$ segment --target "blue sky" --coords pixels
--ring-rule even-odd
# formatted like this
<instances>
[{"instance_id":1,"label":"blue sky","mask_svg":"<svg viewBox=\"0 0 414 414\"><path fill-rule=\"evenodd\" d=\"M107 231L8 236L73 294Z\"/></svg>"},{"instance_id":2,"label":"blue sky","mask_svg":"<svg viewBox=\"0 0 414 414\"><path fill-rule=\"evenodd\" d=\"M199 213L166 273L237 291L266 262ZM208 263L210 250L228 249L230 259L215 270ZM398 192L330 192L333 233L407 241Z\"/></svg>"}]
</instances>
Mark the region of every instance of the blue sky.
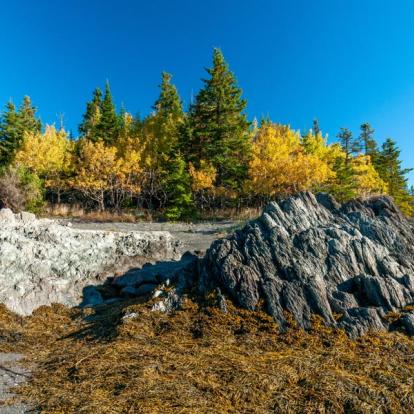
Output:
<instances>
[{"instance_id":1,"label":"blue sky","mask_svg":"<svg viewBox=\"0 0 414 414\"><path fill-rule=\"evenodd\" d=\"M220 47L236 76L247 100L249 119L268 115L275 121L289 124L296 129L309 129L313 118L318 117L322 129L334 139L340 127L348 127L356 132L362 122L369 121L376 130L379 142L390 136L398 142L406 166L414 166L413 126L414 112L414 0L254 0L211 0L207 1L167 0L138 1L126 0L63 0L9 1L1 0L0 25L0 105L5 104L10 98L19 103L25 93L30 95L38 109L43 122L54 123L63 115L66 127L76 133L86 102L95 86L102 86L108 78L118 107L122 104L133 113L147 114L157 96L160 72L166 70L172 73L183 100L187 104L200 87L205 67L210 65L212 47ZM414 185L414 173L409 179Z\"/></svg>"}]
</instances>

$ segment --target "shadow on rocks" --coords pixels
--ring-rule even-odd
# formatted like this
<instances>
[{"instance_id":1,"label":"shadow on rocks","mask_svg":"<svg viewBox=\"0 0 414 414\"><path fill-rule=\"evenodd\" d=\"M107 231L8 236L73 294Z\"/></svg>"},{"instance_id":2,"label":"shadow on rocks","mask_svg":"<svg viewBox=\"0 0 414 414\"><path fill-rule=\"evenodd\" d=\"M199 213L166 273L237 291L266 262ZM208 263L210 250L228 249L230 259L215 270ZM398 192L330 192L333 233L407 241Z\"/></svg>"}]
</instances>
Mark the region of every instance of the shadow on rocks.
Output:
<instances>
[{"instance_id":1,"label":"shadow on rocks","mask_svg":"<svg viewBox=\"0 0 414 414\"><path fill-rule=\"evenodd\" d=\"M127 307L134 304L141 304L153 301L152 310L163 312L170 312L180 307L183 294L191 290L199 274L200 256L187 252L177 261L161 261L154 264L147 264L140 268L133 268L121 275L109 277L100 285L88 285L83 290L83 301L79 304L80 314L86 323L85 327L80 330L65 337L90 338L102 340L110 340L117 336L117 330L122 321L136 316L125 311Z\"/></svg>"}]
</instances>

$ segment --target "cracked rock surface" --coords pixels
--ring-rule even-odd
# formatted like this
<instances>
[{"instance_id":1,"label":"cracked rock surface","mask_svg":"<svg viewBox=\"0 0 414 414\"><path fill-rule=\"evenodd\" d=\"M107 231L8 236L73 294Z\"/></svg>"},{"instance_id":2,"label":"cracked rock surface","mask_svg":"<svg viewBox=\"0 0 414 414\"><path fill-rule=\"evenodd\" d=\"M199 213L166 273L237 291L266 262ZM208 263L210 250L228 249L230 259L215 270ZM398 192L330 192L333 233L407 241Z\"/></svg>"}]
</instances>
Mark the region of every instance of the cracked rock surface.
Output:
<instances>
[{"instance_id":1,"label":"cracked rock surface","mask_svg":"<svg viewBox=\"0 0 414 414\"><path fill-rule=\"evenodd\" d=\"M81 230L46 219L38 219L30 213L13 214L9 209L2 209L0 213L0 302L5 304L10 310L22 315L27 315L40 306L60 303L70 306L78 305L82 299L82 291L86 286L98 284L108 276L117 273L122 273L133 267L141 266L145 263L161 260L179 259L180 255L180 244L167 232L153 232L147 231L126 233L94 230Z\"/></svg>"},{"instance_id":2,"label":"cracked rock surface","mask_svg":"<svg viewBox=\"0 0 414 414\"><path fill-rule=\"evenodd\" d=\"M354 201L341 205L328 195L305 192L278 202L270 203L261 216L227 238L215 241L207 252L203 262L200 285L203 291L218 286L242 307L253 310L264 303L265 308L284 329L286 325L285 311L290 312L301 327L310 328L312 314L320 315L328 325L343 328L352 336L358 336L370 330L394 329L395 322L390 323L387 313L403 310L414 303L414 225L399 212L390 198L384 196ZM414 333L414 313L408 308L398 322L408 335Z\"/></svg>"}]
</instances>

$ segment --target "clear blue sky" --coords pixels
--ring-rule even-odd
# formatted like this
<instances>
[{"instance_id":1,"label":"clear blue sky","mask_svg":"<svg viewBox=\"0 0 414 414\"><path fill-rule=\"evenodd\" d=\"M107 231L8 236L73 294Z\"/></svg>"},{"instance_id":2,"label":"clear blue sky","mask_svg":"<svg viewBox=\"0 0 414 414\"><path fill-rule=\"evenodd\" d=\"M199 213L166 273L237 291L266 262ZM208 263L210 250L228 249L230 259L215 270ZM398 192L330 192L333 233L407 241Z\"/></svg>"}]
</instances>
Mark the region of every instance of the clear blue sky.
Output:
<instances>
[{"instance_id":1,"label":"clear blue sky","mask_svg":"<svg viewBox=\"0 0 414 414\"><path fill-rule=\"evenodd\" d=\"M0 105L5 104L10 98L19 103L25 93L30 95L38 109L43 122L52 123L63 113L66 127L76 133L86 102L95 86L103 86L106 79L110 80L112 91L118 107L123 103L129 111L146 115L157 96L160 72L166 70L172 73L183 100L187 104L200 87L205 67L210 65L212 47L220 47L235 73L247 99L249 119L267 114L275 121L289 124L296 129L308 129L316 116L323 130L333 139L342 125L356 131L362 122L369 121L376 130L379 142L390 136L398 142L406 166L414 166L413 124L414 118L414 0L222 0L154 0L148 1L116 0L44 0L0 1L1 58L0 63Z\"/></svg>"}]
</instances>

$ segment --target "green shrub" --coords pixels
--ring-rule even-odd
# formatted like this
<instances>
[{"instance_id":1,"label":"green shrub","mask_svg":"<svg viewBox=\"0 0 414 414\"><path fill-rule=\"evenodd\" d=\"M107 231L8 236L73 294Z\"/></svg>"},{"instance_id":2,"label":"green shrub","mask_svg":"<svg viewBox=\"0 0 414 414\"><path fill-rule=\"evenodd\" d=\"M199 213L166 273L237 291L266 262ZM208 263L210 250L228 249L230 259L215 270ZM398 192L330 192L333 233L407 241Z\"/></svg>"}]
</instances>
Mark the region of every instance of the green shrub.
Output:
<instances>
[{"instance_id":1,"label":"green shrub","mask_svg":"<svg viewBox=\"0 0 414 414\"><path fill-rule=\"evenodd\" d=\"M4 207L9 208L16 212L24 210L38 213L44 205L44 193L43 182L37 175L22 167L9 166L0 173L0 204Z\"/></svg>"}]
</instances>

